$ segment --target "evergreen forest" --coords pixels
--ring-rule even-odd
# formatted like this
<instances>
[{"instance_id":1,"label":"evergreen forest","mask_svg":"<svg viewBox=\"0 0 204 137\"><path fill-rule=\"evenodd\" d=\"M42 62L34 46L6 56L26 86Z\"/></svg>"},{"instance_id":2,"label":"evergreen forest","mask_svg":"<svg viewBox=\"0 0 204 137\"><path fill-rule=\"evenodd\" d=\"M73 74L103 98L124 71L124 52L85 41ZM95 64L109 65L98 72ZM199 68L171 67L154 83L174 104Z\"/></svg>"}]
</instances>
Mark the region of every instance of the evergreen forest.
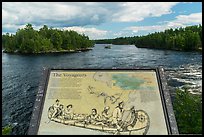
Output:
<instances>
[{"instance_id":1,"label":"evergreen forest","mask_svg":"<svg viewBox=\"0 0 204 137\"><path fill-rule=\"evenodd\" d=\"M57 29L49 28L45 25L41 28L39 30L35 30L33 29L32 24L28 24L24 27L26 28L18 29L15 34L11 34L7 33L4 35L2 35L2 47L4 51L4 52L15 53L38 53L59 52L64 52L80 50L85 50L89 49L94 46L94 45L93 41L89 40L89 37L84 35L84 34L81 35L74 31L62 30Z\"/></svg>"}]
</instances>

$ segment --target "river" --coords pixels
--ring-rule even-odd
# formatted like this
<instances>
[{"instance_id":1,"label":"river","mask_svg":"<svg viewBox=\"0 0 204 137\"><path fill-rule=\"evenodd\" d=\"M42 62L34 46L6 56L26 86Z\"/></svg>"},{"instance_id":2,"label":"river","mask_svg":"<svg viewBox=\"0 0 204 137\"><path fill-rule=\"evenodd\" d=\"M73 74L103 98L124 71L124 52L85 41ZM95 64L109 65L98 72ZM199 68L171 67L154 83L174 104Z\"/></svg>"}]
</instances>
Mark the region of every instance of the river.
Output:
<instances>
[{"instance_id":1,"label":"river","mask_svg":"<svg viewBox=\"0 0 204 137\"><path fill-rule=\"evenodd\" d=\"M141 48L137 48L133 45L112 45L112 49L104 49L105 45L101 44L96 44L93 50L88 51L84 52L74 53L53 53L41 55L28 55L12 54L2 53L2 127L8 124L12 124L14 127L12 134L26 134L27 132L38 87L39 82L41 78L43 67L55 67L72 68L76 69L79 68L83 68L90 69L88 68L101 69L123 68L146 67L155 67L160 66L164 67L165 72L171 94L173 96L175 88L181 88L187 84L190 88L190 92L193 94L202 94L202 54L197 52L184 52L164 50L158 50Z\"/></svg>"}]
</instances>

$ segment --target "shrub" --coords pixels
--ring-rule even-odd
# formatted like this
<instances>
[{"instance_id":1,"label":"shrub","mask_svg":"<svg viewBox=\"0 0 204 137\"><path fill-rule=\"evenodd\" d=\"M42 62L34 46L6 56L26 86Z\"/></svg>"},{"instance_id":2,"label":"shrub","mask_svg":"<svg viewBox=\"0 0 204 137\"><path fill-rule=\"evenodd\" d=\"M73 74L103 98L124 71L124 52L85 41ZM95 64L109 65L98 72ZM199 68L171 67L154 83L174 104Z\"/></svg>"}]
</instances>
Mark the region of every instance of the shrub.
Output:
<instances>
[{"instance_id":1,"label":"shrub","mask_svg":"<svg viewBox=\"0 0 204 137\"><path fill-rule=\"evenodd\" d=\"M177 122L178 128L180 134L202 134L202 99L200 95L194 95L190 93L189 92L187 89L182 90L178 90L177 88L175 99L173 103L174 111Z\"/></svg>"}]
</instances>

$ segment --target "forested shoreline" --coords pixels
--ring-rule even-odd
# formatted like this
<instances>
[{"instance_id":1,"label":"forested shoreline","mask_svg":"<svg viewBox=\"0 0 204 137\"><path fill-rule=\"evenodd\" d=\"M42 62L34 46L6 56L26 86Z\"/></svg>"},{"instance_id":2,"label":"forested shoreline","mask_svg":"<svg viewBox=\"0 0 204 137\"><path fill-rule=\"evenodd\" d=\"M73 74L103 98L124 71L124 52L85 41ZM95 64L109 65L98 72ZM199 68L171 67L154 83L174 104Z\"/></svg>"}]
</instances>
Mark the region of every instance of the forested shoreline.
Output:
<instances>
[{"instance_id":1,"label":"forested shoreline","mask_svg":"<svg viewBox=\"0 0 204 137\"><path fill-rule=\"evenodd\" d=\"M94 45L93 41L89 40L89 37L84 35L78 34L78 33L74 31L62 30L57 29L49 28L45 25L41 28L40 27L39 31L33 29L32 24L28 24L24 27L26 28L18 29L15 35L13 34L6 33L5 35L2 35L2 47L4 51L4 52L13 53L44 53L63 52L67 52L82 51L91 49Z\"/></svg>"},{"instance_id":2,"label":"forested shoreline","mask_svg":"<svg viewBox=\"0 0 204 137\"><path fill-rule=\"evenodd\" d=\"M200 25L193 25L195 26L190 26L183 28L182 27L174 29L168 29L162 32L157 32L149 34L144 36L124 37L117 38L113 39L109 39L95 40L94 42L98 44L110 44L123 45L132 44L139 48L146 48L165 49L171 50L188 51L202 51L202 26Z\"/></svg>"}]
</instances>

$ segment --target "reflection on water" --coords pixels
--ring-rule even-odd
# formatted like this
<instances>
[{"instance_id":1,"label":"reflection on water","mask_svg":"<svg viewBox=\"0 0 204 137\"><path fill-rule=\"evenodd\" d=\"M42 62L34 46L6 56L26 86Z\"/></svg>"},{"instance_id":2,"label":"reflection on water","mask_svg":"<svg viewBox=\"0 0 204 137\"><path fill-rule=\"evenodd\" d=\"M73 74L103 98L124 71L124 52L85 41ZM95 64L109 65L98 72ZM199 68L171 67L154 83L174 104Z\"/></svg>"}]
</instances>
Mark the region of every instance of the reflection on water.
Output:
<instances>
[{"instance_id":1,"label":"reflection on water","mask_svg":"<svg viewBox=\"0 0 204 137\"><path fill-rule=\"evenodd\" d=\"M185 85L190 86L191 93L198 94L202 94L202 54L194 52L186 52L168 51L148 49L141 49L137 48L133 45L112 45L112 49L104 49L104 44L97 44L93 50L85 52L64 54L27 55L18 55L2 53L2 126L3 126L11 122L15 127L12 134L26 134L28 128L37 91L43 68L44 67L52 67L75 68L73 69L82 68L108 69L115 68L132 68L141 66L142 67L156 67L160 66L164 67L170 89L172 94L176 87L181 88Z\"/></svg>"}]
</instances>

